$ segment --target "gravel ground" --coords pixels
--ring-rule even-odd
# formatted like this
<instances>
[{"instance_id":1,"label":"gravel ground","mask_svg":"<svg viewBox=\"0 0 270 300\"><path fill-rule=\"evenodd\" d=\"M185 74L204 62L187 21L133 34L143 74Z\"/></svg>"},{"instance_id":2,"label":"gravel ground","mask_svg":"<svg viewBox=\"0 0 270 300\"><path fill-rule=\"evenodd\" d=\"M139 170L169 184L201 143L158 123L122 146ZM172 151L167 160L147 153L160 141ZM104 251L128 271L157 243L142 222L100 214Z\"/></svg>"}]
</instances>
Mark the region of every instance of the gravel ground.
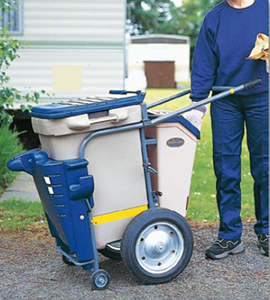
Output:
<instances>
[{"instance_id":1,"label":"gravel ground","mask_svg":"<svg viewBox=\"0 0 270 300\"><path fill-rule=\"evenodd\" d=\"M216 236L216 227L201 226L194 224L192 226L195 244L193 255L189 264L182 274L170 283L155 286L143 285L134 278L123 265L121 261L114 261L100 256L100 267L107 270L112 275L112 281L109 289L102 291L91 291L90 282L88 278L88 272L78 267L70 267L63 264L60 255L53 249L54 241L47 233L33 233L21 235L11 234L1 234L0 239L0 300L25 299L29 300L50 299L64 300L109 299L170 299L221 300L226 299L263 300L269 299L268 282L268 258L261 255L255 243L255 237L251 224L245 224L243 238L246 248L244 253L234 256L229 256L226 260L214 261L204 259L204 250Z\"/></svg>"}]
</instances>

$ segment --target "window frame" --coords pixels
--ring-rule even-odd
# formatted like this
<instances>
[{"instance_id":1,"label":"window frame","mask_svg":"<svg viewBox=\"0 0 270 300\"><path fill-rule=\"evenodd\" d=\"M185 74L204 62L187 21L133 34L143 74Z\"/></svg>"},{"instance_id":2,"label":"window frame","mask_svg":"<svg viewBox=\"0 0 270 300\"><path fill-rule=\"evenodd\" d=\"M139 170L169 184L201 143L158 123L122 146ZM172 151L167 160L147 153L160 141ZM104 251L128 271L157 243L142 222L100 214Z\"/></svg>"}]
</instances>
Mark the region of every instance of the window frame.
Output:
<instances>
[{"instance_id":1,"label":"window frame","mask_svg":"<svg viewBox=\"0 0 270 300\"><path fill-rule=\"evenodd\" d=\"M23 35L23 7L22 0L17 4L18 18L18 29L16 30L11 30L7 29L7 34L12 35ZM4 29L8 21L8 16L13 12L11 11L7 11L5 12L1 12L1 27Z\"/></svg>"}]
</instances>

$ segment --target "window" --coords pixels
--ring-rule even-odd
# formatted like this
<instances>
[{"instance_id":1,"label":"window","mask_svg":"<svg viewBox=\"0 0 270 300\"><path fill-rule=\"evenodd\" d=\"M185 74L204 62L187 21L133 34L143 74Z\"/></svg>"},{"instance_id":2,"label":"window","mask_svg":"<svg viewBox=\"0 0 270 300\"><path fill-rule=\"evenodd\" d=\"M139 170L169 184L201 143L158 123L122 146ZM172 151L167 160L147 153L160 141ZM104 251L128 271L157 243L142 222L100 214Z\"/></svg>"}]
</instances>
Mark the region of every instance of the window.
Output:
<instances>
[{"instance_id":1,"label":"window","mask_svg":"<svg viewBox=\"0 0 270 300\"><path fill-rule=\"evenodd\" d=\"M2 11L1 19L2 23L2 28L8 27L8 33L11 34L22 34L22 4L15 0L10 0L10 5L12 9L9 11Z\"/></svg>"}]
</instances>

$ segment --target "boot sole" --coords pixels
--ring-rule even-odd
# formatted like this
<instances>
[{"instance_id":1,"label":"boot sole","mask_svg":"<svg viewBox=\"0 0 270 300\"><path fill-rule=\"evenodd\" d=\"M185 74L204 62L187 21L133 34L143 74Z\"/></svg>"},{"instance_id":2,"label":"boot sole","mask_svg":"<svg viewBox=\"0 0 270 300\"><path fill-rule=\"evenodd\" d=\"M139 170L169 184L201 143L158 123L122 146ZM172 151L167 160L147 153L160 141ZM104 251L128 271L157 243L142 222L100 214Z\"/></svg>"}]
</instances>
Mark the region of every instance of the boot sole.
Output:
<instances>
[{"instance_id":1,"label":"boot sole","mask_svg":"<svg viewBox=\"0 0 270 300\"><path fill-rule=\"evenodd\" d=\"M225 258L230 254L234 255L237 254L238 254L244 251L245 250L243 242L241 242L238 246L230 250L224 252L220 254L216 255L212 253L206 251L205 256L206 254L206 257L214 260L217 259L221 259Z\"/></svg>"},{"instance_id":2,"label":"boot sole","mask_svg":"<svg viewBox=\"0 0 270 300\"><path fill-rule=\"evenodd\" d=\"M269 253L264 250L259 242L260 241L257 241L257 245L261 254L265 256L269 257Z\"/></svg>"}]
</instances>

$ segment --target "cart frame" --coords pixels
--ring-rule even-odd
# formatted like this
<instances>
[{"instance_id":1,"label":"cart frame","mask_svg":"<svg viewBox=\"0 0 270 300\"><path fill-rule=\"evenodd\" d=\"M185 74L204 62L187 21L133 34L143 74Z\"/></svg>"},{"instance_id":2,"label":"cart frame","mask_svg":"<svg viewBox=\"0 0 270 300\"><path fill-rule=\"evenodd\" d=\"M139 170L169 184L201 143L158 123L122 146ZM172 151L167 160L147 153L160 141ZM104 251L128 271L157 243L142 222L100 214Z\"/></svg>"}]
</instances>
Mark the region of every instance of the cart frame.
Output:
<instances>
[{"instance_id":1,"label":"cart frame","mask_svg":"<svg viewBox=\"0 0 270 300\"><path fill-rule=\"evenodd\" d=\"M84 206L87 210L87 217L88 227L87 231L90 235L89 239L91 243L91 247L92 253L91 260L80 262L73 256L66 252L60 244L56 244L55 248L67 259L66 263L84 267L90 271L93 287L97 289L106 289L110 280L109 274L104 270L99 269L98 252L96 245L92 213L92 208L94 204L92 202L92 194L85 188L92 185L92 193L93 191L93 179L91 175L84 176L88 173L86 168L88 161L84 158L87 145L94 139L101 136L124 132L134 130L139 130L141 144L142 162L142 166L144 170L145 179L145 183L147 194L148 210L141 213L144 217L146 211L156 212L158 209L158 197L155 191L153 191L150 177L150 173L157 174L157 172L150 164L147 151L147 146L157 144L157 140L153 138L146 140L145 133L145 128L164 122L172 118L201 106L218 100L260 84L262 79L255 79L235 87L213 87L212 90L219 93L209 98L197 102L170 113L153 119L149 119L148 114L149 109L181 97L190 93L191 89L186 90L148 105L141 103L142 119L139 123L111 128L95 131L86 136L80 146L78 159L80 162L79 166L85 167L80 179L84 180L83 185L84 193L77 195L81 200ZM24 171L32 175L31 165L31 157L42 151L38 150L31 150L24 154L18 155L9 161L8 166L10 170L17 171ZM145 91L138 91L134 92L113 90L109 92L112 94L122 94L134 93L143 99L145 95ZM74 161L67 167L77 166ZM51 161L59 163L67 163L68 161ZM132 220L128 226L139 216L137 216ZM43 151L43 155L49 156ZM189 228L191 237L193 235ZM85 196L86 191L89 196ZM65 171L63 166L63 172ZM73 192L76 194L76 190Z\"/></svg>"},{"instance_id":2,"label":"cart frame","mask_svg":"<svg viewBox=\"0 0 270 300\"><path fill-rule=\"evenodd\" d=\"M136 124L120 126L115 128L103 129L91 133L85 138L80 147L79 154L79 159L84 159L84 154L86 146L96 137L138 129L140 129L141 147L146 185L148 204L149 209L155 209L158 205L158 199L152 189L150 174L151 173L157 174L157 171L151 167L148 157L147 150L148 145L157 143L156 139L151 139L147 140L145 136L145 132L144 128L154 126L157 124L164 122L172 118L201 106L208 104L252 87L261 84L261 79L255 79L235 87L226 87L216 86L212 88L213 92L221 92L209 98L191 104L176 111L170 113L164 116L158 117L152 120L149 120L148 115L148 109L158 106L184 96L190 93L192 89L188 89L181 92L157 101L148 105L144 103L142 105L142 121ZM92 220L92 209L87 198L86 200L89 210L88 218L91 235L91 240L94 258L94 259L88 262L80 263L78 262L67 253L57 246L55 246L58 251L70 260L73 264L80 266L84 266L89 264L93 264L91 272L99 270L98 253L95 240L94 227ZM146 93L144 92L114 91L110 91L111 94Z\"/></svg>"}]
</instances>

